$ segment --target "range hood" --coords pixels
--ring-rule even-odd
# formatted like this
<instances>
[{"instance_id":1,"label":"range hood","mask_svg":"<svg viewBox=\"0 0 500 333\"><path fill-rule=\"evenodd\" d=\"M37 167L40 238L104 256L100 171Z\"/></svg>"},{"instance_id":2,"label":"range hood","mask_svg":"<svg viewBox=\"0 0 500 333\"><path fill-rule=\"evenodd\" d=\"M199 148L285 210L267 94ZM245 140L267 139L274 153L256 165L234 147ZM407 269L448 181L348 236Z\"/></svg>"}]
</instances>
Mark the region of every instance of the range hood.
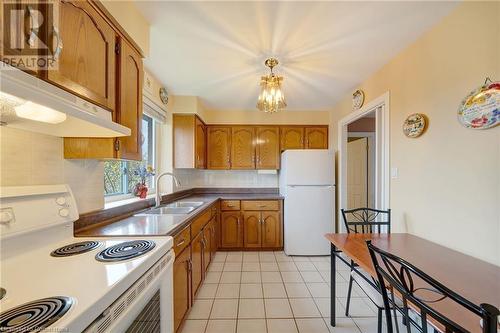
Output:
<instances>
[{"instance_id":1,"label":"range hood","mask_svg":"<svg viewBox=\"0 0 500 333\"><path fill-rule=\"evenodd\" d=\"M111 112L78 97L44 81L15 68L2 64L0 71L0 117L1 125L61 137L113 137L128 136L132 133L129 128L113 122Z\"/></svg>"}]
</instances>

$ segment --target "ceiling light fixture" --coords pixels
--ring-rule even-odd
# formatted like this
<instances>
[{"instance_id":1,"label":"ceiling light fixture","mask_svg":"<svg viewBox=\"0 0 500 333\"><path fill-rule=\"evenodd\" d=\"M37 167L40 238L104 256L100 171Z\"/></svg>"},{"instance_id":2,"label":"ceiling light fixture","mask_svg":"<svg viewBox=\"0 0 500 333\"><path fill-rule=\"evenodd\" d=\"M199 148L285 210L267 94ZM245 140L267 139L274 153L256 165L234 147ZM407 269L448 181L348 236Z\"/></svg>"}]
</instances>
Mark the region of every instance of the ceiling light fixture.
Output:
<instances>
[{"instance_id":1,"label":"ceiling light fixture","mask_svg":"<svg viewBox=\"0 0 500 333\"><path fill-rule=\"evenodd\" d=\"M257 104L257 108L261 111L272 113L277 112L283 110L287 106L284 95L281 89L281 84L283 80L283 76L278 76L273 73L273 68L279 64L278 60L274 58L270 58L265 61L265 65L270 68L270 75L262 76L260 81L261 91L258 100Z\"/></svg>"}]
</instances>

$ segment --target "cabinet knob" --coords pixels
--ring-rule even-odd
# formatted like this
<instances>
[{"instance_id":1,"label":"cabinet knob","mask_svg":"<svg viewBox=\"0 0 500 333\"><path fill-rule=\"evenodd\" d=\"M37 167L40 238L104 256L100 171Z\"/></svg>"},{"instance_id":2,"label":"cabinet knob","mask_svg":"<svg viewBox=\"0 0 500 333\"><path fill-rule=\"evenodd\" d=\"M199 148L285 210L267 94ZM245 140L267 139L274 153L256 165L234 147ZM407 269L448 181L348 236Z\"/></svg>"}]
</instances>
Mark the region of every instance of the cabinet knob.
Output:
<instances>
[{"instance_id":1,"label":"cabinet knob","mask_svg":"<svg viewBox=\"0 0 500 333\"><path fill-rule=\"evenodd\" d=\"M0 213L0 223L5 224L12 222L14 220L14 216L13 211L7 210L5 210Z\"/></svg>"}]
</instances>

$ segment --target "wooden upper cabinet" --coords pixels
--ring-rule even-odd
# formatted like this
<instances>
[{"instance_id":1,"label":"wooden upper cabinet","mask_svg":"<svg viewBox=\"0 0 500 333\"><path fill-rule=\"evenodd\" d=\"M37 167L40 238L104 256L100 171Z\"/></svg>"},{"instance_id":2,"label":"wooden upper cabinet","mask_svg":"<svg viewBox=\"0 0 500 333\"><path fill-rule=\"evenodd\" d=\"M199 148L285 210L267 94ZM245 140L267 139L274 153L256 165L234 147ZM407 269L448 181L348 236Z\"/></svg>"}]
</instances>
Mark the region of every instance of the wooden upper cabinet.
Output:
<instances>
[{"instance_id":1,"label":"wooden upper cabinet","mask_svg":"<svg viewBox=\"0 0 500 333\"><path fill-rule=\"evenodd\" d=\"M220 231L221 238L220 242L222 248L236 248L242 246L242 235L240 223L240 212L231 211L221 212Z\"/></svg>"},{"instance_id":2,"label":"wooden upper cabinet","mask_svg":"<svg viewBox=\"0 0 500 333\"><path fill-rule=\"evenodd\" d=\"M328 127L306 127L305 132L305 149L328 149Z\"/></svg>"},{"instance_id":3,"label":"wooden upper cabinet","mask_svg":"<svg viewBox=\"0 0 500 333\"><path fill-rule=\"evenodd\" d=\"M260 248L262 243L261 228L261 213L258 211L251 211L249 212L243 212L243 231L244 239L243 246L246 248Z\"/></svg>"},{"instance_id":4,"label":"wooden upper cabinet","mask_svg":"<svg viewBox=\"0 0 500 333\"><path fill-rule=\"evenodd\" d=\"M118 158L133 160L142 160L141 148L143 139L141 131L143 107L142 102L142 92L143 70L142 61L141 57L123 38L120 43L121 44L120 53L120 80L119 87L120 97L119 110L117 118L119 123L131 129L131 135L127 137L122 137L118 139L120 143L118 153Z\"/></svg>"},{"instance_id":5,"label":"wooden upper cabinet","mask_svg":"<svg viewBox=\"0 0 500 333\"><path fill-rule=\"evenodd\" d=\"M206 126L201 120L198 116L195 116L195 167L199 169L206 169Z\"/></svg>"},{"instance_id":6,"label":"wooden upper cabinet","mask_svg":"<svg viewBox=\"0 0 500 333\"><path fill-rule=\"evenodd\" d=\"M281 127L280 134L280 150L283 151L289 149L304 149L304 127L294 126L285 126Z\"/></svg>"},{"instance_id":7,"label":"wooden upper cabinet","mask_svg":"<svg viewBox=\"0 0 500 333\"><path fill-rule=\"evenodd\" d=\"M207 145L208 161L207 165L208 169L217 169L221 170L226 169L230 169L231 165L231 158L230 154L231 146L231 127L225 126L209 126L207 133Z\"/></svg>"},{"instance_id":8,"label":"wooden upper cabinet","mask_svg":"<svg viewBox=\"0 0 500 333\"><path fill-rule=\"evenodd\" d=\"M282 244L281 240L282 238L281 217L279 211L263 211L261 216L262 222L262 247L280 247Z\"/></svg>"},{"instance_id":9,"label":"wooden upper cabinet","mask_svg":"<svg viewBox=\"0 0 500 333\"><path fill-rule=\"evenodd\" d=\"M98 104L111 110L115 110L115 83L116 57L115 53L116 35L114 30L88 1L75 1L59 0L59 22L54 22L54 26L51 30L52 36L52 43L51 48L54 53L54 59L57 63L57 69L47 70L47 80L94 103Z\"/></svg>"},{"instance_id":10,"label":"wooden upper cabinet","mask_svg":"<svg viewBox=\"0 0 500 333\"><path fill-rule=\"evenodd\" d=\"M174 288L173 292L174 300L173 299L174 307L174 333L178 329L182 321L190 306L190 267L191 255L190 248L185 248L180 254L176 254L176 258L173 267L173 282Z\"/></svg>"},{"instance_id":11,"label":"wooden upper cabinet","mask_svg":"<svg viewBox=\"0 0 500 333\"><path fill-rule=\"evenodd\" d=\"M206 168L206 126L198 116L193 114L173 114L173 158L174 168L197 168L202 169Z\"/></svg>"},{"instance_id":12,"label":"wooden upper cabinet","mask_svg":"<svg viewBox=\"0 0 500 333\"><path fill-rule=\"evenodd\" d=\"M232 127L231 148L231 169L255 169L255 128L248 126L236 126Z\"/></svg>"},{"instance_id":13,"label":"wooden upper cabinet","mask_svg":"<svg viewBox=\"0 0 500 333\"><path fill-rule=\"evenodd\" d=\"M279 127L266 126L268 127L257 127L257 158L256 169L279 169L280 161L280 150L279 131Z\"/></svg>"}]
</instances>

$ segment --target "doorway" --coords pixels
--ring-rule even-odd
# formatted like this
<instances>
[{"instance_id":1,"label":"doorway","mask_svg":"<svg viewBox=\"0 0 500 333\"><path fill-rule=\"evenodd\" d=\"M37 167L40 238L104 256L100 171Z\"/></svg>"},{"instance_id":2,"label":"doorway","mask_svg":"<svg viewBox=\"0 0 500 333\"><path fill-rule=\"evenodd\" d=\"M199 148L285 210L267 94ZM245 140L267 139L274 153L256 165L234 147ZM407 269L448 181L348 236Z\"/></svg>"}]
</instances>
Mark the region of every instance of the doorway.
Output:
<instances>
[{"instance_id":1,"label":"doorway","mask_svg":"<svg viewBox=\"0 0 500 333\"><path fill-rule=\"evenodd\" d=\"M389 208L389 97L389 93L386 93L359 110L353 112L339 121L339 147L338 162L339 168L338 191L339 195L338 232L345 232L340 208L349 209L365 207L380 209L385 209Z\"/></svg>"}]
</instances>

